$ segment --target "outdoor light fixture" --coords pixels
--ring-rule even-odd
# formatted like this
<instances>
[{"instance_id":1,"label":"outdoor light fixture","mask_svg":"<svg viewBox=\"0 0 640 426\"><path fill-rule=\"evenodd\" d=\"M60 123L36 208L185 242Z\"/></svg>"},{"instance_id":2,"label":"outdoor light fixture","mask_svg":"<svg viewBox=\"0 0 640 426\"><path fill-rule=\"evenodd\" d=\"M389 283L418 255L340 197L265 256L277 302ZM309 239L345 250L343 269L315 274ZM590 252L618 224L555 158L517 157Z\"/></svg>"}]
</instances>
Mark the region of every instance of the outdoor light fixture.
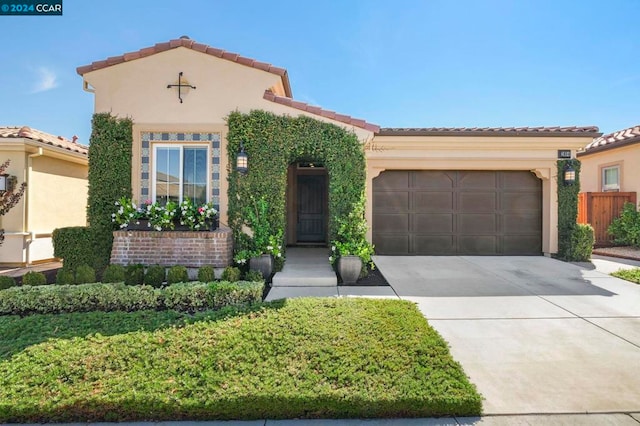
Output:
<instances>
[{"instance_id":1,"label":"outdoor light fixture","mask_svg":"<svg viewBox=\"0 0 640 426\"><path fill-rule=\"evenodd\" d=\"M7 191L8 185L8 181L9 175L7 174L0 174L0 193L3 193Z\"/></svg>"},{"instance_id":2,"label":"outdoor light fixture","mask_svg":"<svg viewBox=\"0 0 640 426\"><path fill-rule=\"evenodd\" d=\"M576 172L574 168L572 166L570 162L567 162L564 167L563 174L563 180L565 185L571 185L575 183L576 179Z\"/></svg>"},{"instance_id":3,"label":"outdoor light fixture","mask_svg":"<svg viewBox=\"0 0 640 426\"><path fill-rule=\"evenodd\" d=\"M236 164L236 170L240 173L245 175L248 171L248 156L245 151L244 148L243 144L241 141L240 147L240 151L237 155Z\"/></svg>"},{"instance_id":4,"label":"outdoor light fixture","mask_svg":"<svg viewBox=\"0 0 640 426\"><path fill-rule=\"evenodd\" d=\"M189 81L183 80L183 72L179 72L178 77L177 84L168 84L167 87L169 89L175 87L177 87L178 91L178 98L181 104L183 101L182 96L184 92L185 96L187 94L189 89L196 89L196 87L192 85L191 85L187 82Z\"/></svg>"}]
</instances>

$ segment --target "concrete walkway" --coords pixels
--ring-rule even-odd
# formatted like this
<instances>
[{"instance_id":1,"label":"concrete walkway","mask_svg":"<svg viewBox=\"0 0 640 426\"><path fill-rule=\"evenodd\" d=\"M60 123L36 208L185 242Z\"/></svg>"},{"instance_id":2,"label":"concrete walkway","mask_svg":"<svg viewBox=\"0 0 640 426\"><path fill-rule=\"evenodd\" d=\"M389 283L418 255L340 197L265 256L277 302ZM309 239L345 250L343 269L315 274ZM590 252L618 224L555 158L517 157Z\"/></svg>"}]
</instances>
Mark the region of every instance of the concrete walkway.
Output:
<instances>
[{"instance_id":1,"label":"concrete walkway","mask_svg":"<svg viewBox=\"0 0 640 426\"><path fill-rule=\"evenodd\" d=\"M282 271L275 274L272 280L272 287L319 287L321 288L337 286L337 277L328 260L328 248L322 248L292 247L287 249L287 257ZM318 296L325 295L322 291L319 291Z\"/></svg>"}]
</instances>

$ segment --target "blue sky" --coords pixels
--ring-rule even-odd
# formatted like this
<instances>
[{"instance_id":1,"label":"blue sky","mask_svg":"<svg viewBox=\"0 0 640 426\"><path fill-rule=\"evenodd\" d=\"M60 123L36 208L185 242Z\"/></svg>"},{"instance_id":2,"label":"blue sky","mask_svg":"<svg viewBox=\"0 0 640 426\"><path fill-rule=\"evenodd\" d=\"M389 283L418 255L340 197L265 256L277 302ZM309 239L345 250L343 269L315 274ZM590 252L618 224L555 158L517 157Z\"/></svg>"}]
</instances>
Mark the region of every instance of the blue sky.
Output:
<instances>
[{"instance_id":1,"label":"blue sky","mask_svg":"<svg viewBox=\"0 0 640 426\"><path fill-rule=\"evenodd\" d=\"M63 17L0 17L3 62L0 66L0 125L26 125L67 138L78 134L81 144L89 141L94 96L83 91L76 67L186 35L194 40L288 69L294 98L389 127L436 127L596 125L605 133L640 124L640 10L639 0L460 0L384 1L366 0L278 1L224 0L181 1L113 0L106 1L65 0Z\"/></svg>"}]
</instances>

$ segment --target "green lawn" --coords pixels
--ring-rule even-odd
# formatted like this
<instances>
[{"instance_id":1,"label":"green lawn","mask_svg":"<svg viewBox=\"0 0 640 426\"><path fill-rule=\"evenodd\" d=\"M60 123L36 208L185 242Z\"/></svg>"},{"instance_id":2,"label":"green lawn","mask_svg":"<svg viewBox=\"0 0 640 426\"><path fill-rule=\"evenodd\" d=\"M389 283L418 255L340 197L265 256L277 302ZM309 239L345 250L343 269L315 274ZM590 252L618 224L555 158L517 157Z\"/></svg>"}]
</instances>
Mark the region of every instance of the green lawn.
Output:
<instances>
[{"instance_id":1,"label":"green lawn","mask_svg":"<svg viewBox=\"0 0 640 426\"><path fill-rule=\"evenodd\" d=\"M611 275L630 281L635 283L640 284L640 268L633 268L635 269L621 270L612 273Z\"/></svg>"},{"instance_id":2,"label":"green lawn","mask_svg":"<svg viewBox=\"0 0 640 426\"><path fill-rule=\"evenodd\" d=\"M403 417L457 415L478 415L481 411L481 397L449 353L446 343L427 323L413 303L393 300L344 299L294 299L241 310L231 309L195 316L173 312L123 312L0 317L0 422L39 422L292 418Z\"/></svg>"}]
</instances>

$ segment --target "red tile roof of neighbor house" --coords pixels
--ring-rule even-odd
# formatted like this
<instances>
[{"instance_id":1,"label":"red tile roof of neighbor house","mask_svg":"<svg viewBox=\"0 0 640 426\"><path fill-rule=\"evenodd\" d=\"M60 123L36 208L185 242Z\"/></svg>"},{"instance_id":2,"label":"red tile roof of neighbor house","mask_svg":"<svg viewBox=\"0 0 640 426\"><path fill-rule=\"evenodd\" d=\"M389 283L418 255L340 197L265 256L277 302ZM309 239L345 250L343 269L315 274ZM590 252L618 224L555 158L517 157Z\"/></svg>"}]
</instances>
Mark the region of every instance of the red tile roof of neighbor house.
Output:
<instances>
[{"instance_id":1,"label":"red tile roof of neighbor house","mask_svg":"<svg viewBox=\"0 0 640 426\"><path fill-rule=\"evenodd\" d=\"M76 69L78 74L80 75L126 62L142 58L180 47L184 47L196 51L251 67L278 75L282 78L282 82L287 96L292 96L290 84L288 77L287 70L264 62L260 62L253 59L197 42L191 39L187 36L183 36L178 39L171 40L163 43L158 43L153 46L144 48L134 52L125 53L125 54L108 58L104 60L92 62L90 65L81 66Z\"/></svg>"},{"instance_id":2,"label":"red tile roof of neighbor house","mask_svg":"<svg viewBox=\"0 0 640 426\"><path fill-rule=\"evenodd\" d=\"M267 100L320 116L368 130L375 133L379 131L380 127L377 125L369 123L362 119L354 118L350 116L337 113L333 111L327 110L317 106L313 106L303 102L297 101L287 97L277 96L271 90L266 90L263 97Z\"/></svg>"},{"instance_id":3,"label":"red tile roof of neighbor house","mask_svg":"<svg viewBox=\"0 0 640 426\"><path fill-rule=\"evenodd\" d=\"M585 136L590 135L595 137L600 136L599 130L597 126L565 127L556 126L554 127L457 127L452 128L444 127L416 128L381 128L378 135L385 136L437 136L458 135L481 136Z\"/></svg>"},{"instance_id":4,"label":"red tile roof of neighbor house","mask_svg":"<svg viewBox=\"0 0 640 426\"><path fill-rule=\"evenodd\" d=\"M61 136L56 136L25 126L21 127L0 127L0 144L2 138L24 138L39 142L46 145L49 145L64 149L84 155L88 155L88 147L84 145L77 143L77 138L75 135L72 141Z\"/></svg>"},{"instance_id":5,"label":"red tile roof of neighbor house","mask_svg":"<svg viewBox=\"0 0 640 426\"><path fill-rule=\"evenodd\" d=\"M596 138L585 147L583 151L578 153L578 155L582 155L589 154L628 145L631 144L640 142L640 125L635 126L618 131Z\"/></svg>"}]
</instances>

